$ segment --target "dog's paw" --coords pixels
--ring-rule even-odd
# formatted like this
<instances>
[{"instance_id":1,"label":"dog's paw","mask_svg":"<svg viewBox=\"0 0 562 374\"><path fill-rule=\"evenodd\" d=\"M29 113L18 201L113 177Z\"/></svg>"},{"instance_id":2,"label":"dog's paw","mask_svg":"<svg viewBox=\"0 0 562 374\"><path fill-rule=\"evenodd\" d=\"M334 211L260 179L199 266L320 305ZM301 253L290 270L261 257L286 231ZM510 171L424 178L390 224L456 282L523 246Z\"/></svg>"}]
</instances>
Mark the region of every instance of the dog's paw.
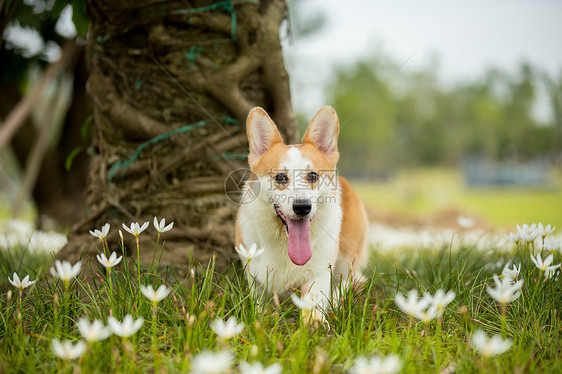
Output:
<instances>
[{"instance_id":1,"label":"dog's paw","mask_svg":"<svg viewBox=\"0 0 562 374\"><path fill-rule=\"evenodd\" d=\"M317 308L311 309L302 311L302 319L304 323L314 329L319 329L321 326L327 329L331 329L325 315L321 310Z\"/></svg>"}]
</instances>

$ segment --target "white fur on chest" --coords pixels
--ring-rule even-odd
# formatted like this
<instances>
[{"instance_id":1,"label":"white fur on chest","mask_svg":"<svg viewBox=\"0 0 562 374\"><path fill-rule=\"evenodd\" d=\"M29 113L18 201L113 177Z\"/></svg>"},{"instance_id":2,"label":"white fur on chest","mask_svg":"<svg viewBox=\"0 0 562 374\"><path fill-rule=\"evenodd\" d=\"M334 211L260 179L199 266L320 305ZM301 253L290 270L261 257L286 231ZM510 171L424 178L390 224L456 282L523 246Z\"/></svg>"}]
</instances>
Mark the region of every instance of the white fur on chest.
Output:
<instances>
[{"instance_id":1,"label":"white fur on chest","mask_svg":"<svg viewBox=\"0 0 562 374\"><path fill-rule=\"evenodd\" d=\"M299 288L304 284L312 287L315 280L330 272L330 268L334 268L338 253L338 245L342 214L339 191L331 191L330 202L318 207L310 228L310 240L312 252L312 257L305 265L299 266L292 263L288 254L288 239L284 227L279 228L279 220L274 213L274 206L260 197L251 203L243 205L240 209L239 224L242 240L247 247L255 242L258 248L264 248L264 253L251 261L247 269L252 276L260 285L265 285L270 292L275 292L281 295L294 292L293 288Z\"/></svg>"}]
</instances>

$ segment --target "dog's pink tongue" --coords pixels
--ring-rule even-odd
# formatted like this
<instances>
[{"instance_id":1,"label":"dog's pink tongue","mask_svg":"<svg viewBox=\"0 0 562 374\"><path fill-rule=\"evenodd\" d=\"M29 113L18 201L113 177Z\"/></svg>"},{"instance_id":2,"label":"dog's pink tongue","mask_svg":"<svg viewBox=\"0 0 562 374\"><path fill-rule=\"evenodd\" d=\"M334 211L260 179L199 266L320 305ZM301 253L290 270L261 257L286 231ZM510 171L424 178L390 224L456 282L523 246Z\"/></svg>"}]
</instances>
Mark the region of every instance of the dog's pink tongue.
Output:
<instances>
[{"instance_id":1,"label":"dog's pink tongue","mask_svg":"<svg viewBox=\"0 0 562 374\"><path fill-rule=\"evenodd\" d=\"M310 219L292 220L287 218L288 230L288 253L291 260L294 264L301 266L307 263L312 256L310 243L309 239Z\"/></svg>"}]
</instances>

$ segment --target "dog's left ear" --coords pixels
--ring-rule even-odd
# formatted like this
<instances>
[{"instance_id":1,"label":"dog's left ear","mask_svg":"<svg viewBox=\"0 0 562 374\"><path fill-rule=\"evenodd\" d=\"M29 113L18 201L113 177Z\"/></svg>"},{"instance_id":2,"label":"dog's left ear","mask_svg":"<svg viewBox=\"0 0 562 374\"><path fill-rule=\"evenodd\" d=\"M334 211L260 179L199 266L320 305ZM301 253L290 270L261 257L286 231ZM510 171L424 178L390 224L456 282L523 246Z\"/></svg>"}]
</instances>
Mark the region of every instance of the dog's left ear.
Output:
<instances>
[{"instance_id":1,"label":"dog's left ear","mask_svg":"<svg viewBox=\"0 0 562 374\"><path fill-rule=\"evenodd\" d=\"M337 162L339 155L337 145L337 140L339 132L339 120L335 110L329 106L325 106L319 110L312 120L305 133L302 142L302 144L310 143L314 145L328 157L332 162Z\"/></svg>"},{"instance_id":2,"label":"dog's left ear","mask_svg":"<svg viewBox=\"0 0 562 374\"><path fill-rule=\"evenodd\" d=\"M283 140L276 126L266 112L266 111L259 107L257 107L250 111L247 120L247 134L249 141L250 150L249 157L249 162L251 166L273 145L279 143L283 143Z\"/></svg>"}]
</instances>

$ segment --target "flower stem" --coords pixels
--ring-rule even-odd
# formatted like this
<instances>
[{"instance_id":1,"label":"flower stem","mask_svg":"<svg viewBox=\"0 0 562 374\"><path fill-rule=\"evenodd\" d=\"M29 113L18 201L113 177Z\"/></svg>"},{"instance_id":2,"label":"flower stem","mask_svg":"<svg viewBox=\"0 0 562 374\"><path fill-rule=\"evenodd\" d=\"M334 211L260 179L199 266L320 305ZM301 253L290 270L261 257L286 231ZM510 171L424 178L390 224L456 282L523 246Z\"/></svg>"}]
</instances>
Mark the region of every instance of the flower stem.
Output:
<instances>
[{"instance_id":1,"label":"flower stem","mask_svg":"<svg viewBox=\"0 0 562 374\"><path fill-rule=\"evenodd\" d=\"M134 295L133 289L131 283L131 279L130 274L128 271L127 250L125 246L121 232L120 230L119 232L121 237L121 241L120 245L123 256L123 262L124 272L126 275L126 280L128 287L129 285L129 290L131 295Z\"/></svg>"},{"instance_id":2,"label":"flower stem","mask_svg":"<svg viewBox=\"0 0 562 374\"><path fill-rule=\"evenodd\" d=\"M23 326L22 321L23 317L22 308L22 301L23 289L19 288L19 305L17 315L17 335L16 333L17 338L16 339L21 342L23 341Z\"/></svg>"},{"instance_id":3,"label":"flower stem","mask_svg":"<svg viewBox=\"0 0 562 374\"><path fill-rule=\"evenodd\" d=\"M140 248L139 239L139 235L136 235L137 254L137 267L138 279L139 289L140 289L141 284L141 280L140 261Z\"/></svg>"},{"instance_id":4,"label":"flower stem","mask_svg":"<svg viewBox=\"0 0 562 374\"><path fill-rule=\"evenodd\" d=\"M423 332L424 330L424 335L427 337L429 337L429 331L430 333L429 326L429 321L424 321L424 327Z\"/></svg>"},{"instance_id":5,"label":"flower stem","mask_svg":"<svg viewBox=\"0 0 562 374\"><path fill-rule=\"evenodd\" d=\"M70 298L69 285L70 282L66 280L65 281L64 303L64 310L65 316L69 317L69 302ZM66 326L65 322L64 324L65 319L63 319L62 328L64 333Z\"/></svg>"},{"instance_id":6,"label":"flower stem","mask_svg":"<svg viewBox=\"0 0 562 374\"><path fill-rule=\"evenodd\" d=\"M104 238L102 238L102 245L104 252L104 253L107 257L109 254L109 249L108 245L107 240L104 236Z\"/></svg>"},{"instance_id":7,"label":"flower stem","mask_svg":"<svg viewBox=\"0 0 562 374\"><path fill-rule=\"evenodd\" d=\"M152 347L154 360L156 367L155 366L155 371L156 373L160 372L159 368L160 368L159 356L158 356L157 333L157 302L153 302L152 305Z\"/></svg>"},{"instance_id":8,"label":"flower stem","mask_svg":"<svg viewBox=\"0 0 562 374\"><path fill-rule=\"evenodd\" d=\"M53 300L53 316L55 324L55 335L58 336L60 335L60 323L59 319L60 313L60 308L59 295L57 291L54 295Z\"/></svg>"},{"instance_id":9,"label":"flower stem","mask_svg":"<svg viewBox=\"0 0 562 374\"><path fill-rule=\"evenodd\" d=\"M159 240L161 236L161 234L162 233L158 232L157 241L155 247L155 249L153 253L153 257L151 263L151 271L153 267L154 266L154 262L155 258L159 243Z\"/></svg>"},{"instance_id":10,"label":"flower stem","mask_svg":"<svg viewBox=\"0 0 562 374\"><path fill-rule=\"evenodd\" d=\"M108 267L107 270L107 274L109 289L109 296L111 309L115 308L114 307L114 302L113 293L112 282L111 267Z\"/></svg>"},{"instance_id":11,"label":"flower stem","mask_svg":"<svg viewBox=\"0 0 562 374\"><path fill-rule=\"evenodd\" d=\"M125 372L127 371L126 367L127 367L128 360L128 356L127 339L126 337L122 337L122 350L123 352L122 357L122 361L123 371Z\"/></svg>"},{"instance_id":12,"label":"flower stem","mask_svg":"<svg viewBox=\"0 0 562 374\"><path fill-rule=\"evenodd\" d=\"M414 317L410 315L409 318L408 330L407 337L408 344L412 343L411 342L412 335L412 331L414 326Z\"/></svg>"}]
</instances>

